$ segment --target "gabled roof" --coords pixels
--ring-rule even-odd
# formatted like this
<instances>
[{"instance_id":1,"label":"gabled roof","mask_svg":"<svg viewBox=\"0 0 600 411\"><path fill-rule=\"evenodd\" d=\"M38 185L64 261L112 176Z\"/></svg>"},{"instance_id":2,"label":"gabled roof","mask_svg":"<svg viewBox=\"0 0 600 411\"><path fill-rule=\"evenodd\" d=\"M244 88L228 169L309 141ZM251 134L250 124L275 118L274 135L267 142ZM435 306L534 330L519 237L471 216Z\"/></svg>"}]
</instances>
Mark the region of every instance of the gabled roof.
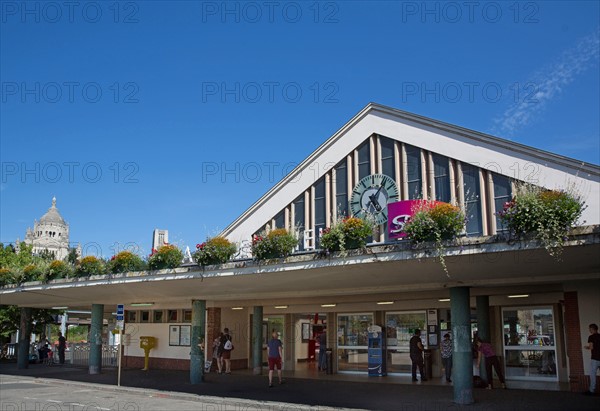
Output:
<instances>
[{"instance_id":1,"label":"gabled roof","mask_svg":"<svg viewBox=\"0 0 600 411\"><path fill-rule=\"evenodd\" d=\"M328 171L323 166L336 164L374 133L396 140L504 175L554 189L574 184L586 198L588 207L583 217L590 224L600 224L599 190L600 182L600 166L587 163L479 132L400 110L374 103L370 103L357 114L225 229L221 234L234 241L246 240L266 222L314 183Z\"/></svg>"}]
</instances>

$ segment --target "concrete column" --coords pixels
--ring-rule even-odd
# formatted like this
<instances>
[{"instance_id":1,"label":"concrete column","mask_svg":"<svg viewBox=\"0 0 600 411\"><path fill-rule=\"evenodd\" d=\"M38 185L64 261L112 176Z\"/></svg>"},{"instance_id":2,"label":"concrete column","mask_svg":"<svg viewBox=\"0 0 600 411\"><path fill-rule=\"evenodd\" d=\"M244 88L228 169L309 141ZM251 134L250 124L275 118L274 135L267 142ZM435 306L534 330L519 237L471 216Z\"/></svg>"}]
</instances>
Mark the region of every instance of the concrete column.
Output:
<instances>
[{"instance_id":1,"label":"concrete column","mask_svg":"<svg viewBox=\"0 0 600 411\"><path fill-rule=\"evenodd\" d=\"M289 314L284 314L284 331L283 350L283 369L292 371L295 370L295 360L294 362L295 352L296 333L293 315Z\"/></svg>"},{"instance_id":2,"label":"concrete column","mask_svg":"<svg viewBox=\"0 0 600 411\"><path fill-rule=\"evenodd\" d=\"M29 353L31 330L31 325L32 309L28 307L22 307L20 310L20 325L18 339L18 344L17 365L18 369L24 369L28 368L29 362Z\"/></svg>"},{"instance_id":3,"label":"concrete column","mask_svg":"<svg viewBox=\"0 0 600 411\"><path fill-rule=\"evenodd\" d=\"M331 362L332 360L331 368L334 374L337 373L337 345L338 341L337 332L337 317L336 313L332 312L327 312L327 338L327 348L332 350Z\"/></svg>"},{"instance_id":4,"label":"concrete column","mask_svg":"<svg viewBox=\"0 0 600 411\"><path fill-rule=\"evenodd\" d=\"M253 375L262 375L262 356L263 340L264 340L262 324L263 320L263 306L253 306L252 327L252 357Z\"/></svg>"},{"instance_id":5,"label":"concrete column","mask_svg":"<svg viewBox=\"0 0 600 411\"><path fill-rule=\"evenodd\" d=\"M489 342L491 337L490 328L489 301L489 296L477 296L476 299L477 332L478 337L483 340ZM485 361L482 361L479 369L481 378L488 383L485 368Z\"/></svg>"},{"instance_id":6,"label":"concrete column","mask_svg":"<svg viewBox=\"0 0 600 411\"><path fill-rule=\"evenodd\" d=\"M469 287L454 287L450 289L453 344L453 364L452 375L454 395L454 402L463 405L471 404L474 402L473 395L473 365L470 324L470 294Z\"/></svg>"},{"instance_id":7,"label":"concrete column","mask_svg":"<svg viewBox=\"0 0 600 411\"><path fill-rule=\"evenodd\" d=\"M67 311L64 311L61 317L61 327L60 325L61 332L66 339L67 337L67 327L68 315Z\"/></svg>"},{"instance_id":8,"label":"concrete column","mask_svg":"<svg viewBox=\"0 0 600 411\"><path fill-rule=\"evenodd\" d=\"M190 367L190 384L198 384L204 382L204 352L199 345L203 343L206 350L206 343L204 339L205 330L206 300L192 300L192 307L191 340Z\"/></svg>"},{"instance_id":9,"label":"concrete column","mask_svg":"<svg viewBox=\"0 0 600 411\"><path fill-rule=\"evenodd\" d=\"M89 374L98 374L101 372L102 358L102 338L103 318L104 304L92 304L91 315L90 338L89 342L90 346L89 357Z\"/></svg>"}]
</instances>

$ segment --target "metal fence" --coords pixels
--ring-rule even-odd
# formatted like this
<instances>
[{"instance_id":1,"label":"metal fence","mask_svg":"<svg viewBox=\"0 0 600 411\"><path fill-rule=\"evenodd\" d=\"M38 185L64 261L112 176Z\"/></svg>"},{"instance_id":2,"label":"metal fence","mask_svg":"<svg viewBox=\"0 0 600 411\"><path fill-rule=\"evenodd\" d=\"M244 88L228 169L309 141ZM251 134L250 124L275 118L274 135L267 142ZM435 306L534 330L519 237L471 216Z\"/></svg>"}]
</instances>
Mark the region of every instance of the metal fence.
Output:
<instances>
[{"instance_id":1,"label":"metal fence","mask_svg":"<svg viewBox=\"0 0 600 411\"><path fill-rule=\"evenodd\" d=\"M73 366L78 367L85 367L89 366L89 361L90 347L89 343L73 343L69 344L69 348L66 354L67 363L69 363ZM118 364L118 346L114 346L102 345L102 368L116 368Z\"/></svg>"}]
</instances>

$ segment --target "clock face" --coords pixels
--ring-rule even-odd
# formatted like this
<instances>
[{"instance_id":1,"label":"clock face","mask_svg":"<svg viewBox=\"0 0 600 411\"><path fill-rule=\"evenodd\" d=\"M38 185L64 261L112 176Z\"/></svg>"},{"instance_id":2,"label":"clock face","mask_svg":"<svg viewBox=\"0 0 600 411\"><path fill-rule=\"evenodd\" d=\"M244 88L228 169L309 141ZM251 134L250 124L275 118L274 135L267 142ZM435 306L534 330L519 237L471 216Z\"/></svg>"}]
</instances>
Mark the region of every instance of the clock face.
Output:
<instances>
[{"instance_id":1,"label":"clock face","mask_svg":"<svg viewBox=\"0 0 600 411\"><path fill-rule=\"evenodd\" d=\"M359 181L352 192L350 200L350 208L353 215L362 218L371 216L376 224L382 224L386 222L388 216L387 203L397 201L398 197L398 190L394 180L389 176L381 174L374 174L365 177Z\"/></svg>"}]
</instances>

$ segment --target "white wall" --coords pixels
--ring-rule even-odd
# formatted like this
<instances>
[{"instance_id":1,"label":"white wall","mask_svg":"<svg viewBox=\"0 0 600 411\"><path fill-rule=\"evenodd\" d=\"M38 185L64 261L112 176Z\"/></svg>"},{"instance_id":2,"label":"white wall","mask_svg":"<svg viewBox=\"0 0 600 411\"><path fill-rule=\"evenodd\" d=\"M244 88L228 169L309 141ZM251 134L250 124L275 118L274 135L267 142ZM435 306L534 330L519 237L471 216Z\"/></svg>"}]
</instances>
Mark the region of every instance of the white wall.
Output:
<instances>
[{"instance_id":1,"label":"white wall","mask_svg":"<svg viewBox=\"0 0 600 411\"><path fill-rule=\"evenodd\" d=\"M169 346L169 326L176 325L191 325L187 323L137 323L126 326L126 333L129 333L130 337L126 337L125 341L129 340L129 345L124 347L124 354L127 356L135 356L144 357L144 350L140 348L140 336L152 336L157 338L157 344L155 348L150 351L150 358L162 358L185 359L189 359L191 346Z\"/></svg>"},{"instance_id":2,"label":"white wall","mask_svg":"<svg viewBox=\"0 0 600 411\"><path fill-rule=\"evenodd\" d=\"M240 310L232 310L228 308L223 308L221 311L221 331L225 328L229 328L232 341L234 345L234 349L231 355L231 359L240 359L249 358L250 343L250 331L249 314L248 309Z\"/></svg>"}]
</instances>

